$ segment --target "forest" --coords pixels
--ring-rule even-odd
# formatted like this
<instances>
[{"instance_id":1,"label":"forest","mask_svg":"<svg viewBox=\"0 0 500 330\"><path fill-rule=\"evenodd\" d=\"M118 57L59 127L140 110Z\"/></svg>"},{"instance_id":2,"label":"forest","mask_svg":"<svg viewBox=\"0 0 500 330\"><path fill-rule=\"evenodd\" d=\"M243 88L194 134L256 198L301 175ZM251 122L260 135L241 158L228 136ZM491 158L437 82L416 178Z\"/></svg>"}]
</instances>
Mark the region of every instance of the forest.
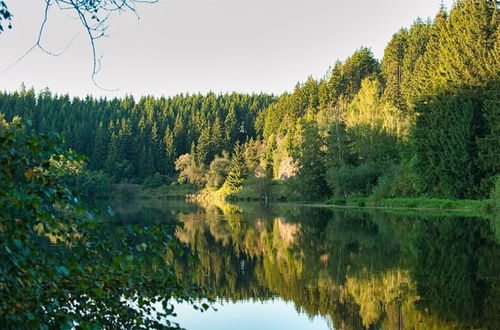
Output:
<instances>
[{"instance_id":1,"label":"forest","mask_svg":"<svg viewBox=\"0 0 500 330\"><path fill-rule=\"evenodd\" d=\"M321 79L308 78L295 86L293 91L278 96L262 94L189 94L170 97L144 96L137 100L130 96L112 99L87 97L81 98L53 94L48 88L38 93L23 86L18 92L0 92L0 112L8 122L17 116L30 123L29 129L39 133L60 132L64 137L64 147L88 156L82 181L160 185L179 181L228 195L236 195L247 185L256 184L260 195L273 195L273 185L283 186L291 200L321 201L333 197L343 198L365 196L377 198L422 196L456 199L483 199L489 197L500 172L500 31L497 2L489 0L473 1L461 0L448 11L442 7L432 20L417 19L412 25L395 33L385 49L383 58L379 61L368 48L362 47L345 60L335 62Z\"/></svg>"},{"instance_id":2,"label":"forest","mask_svg":"<svg viewBox=\"0 0 500 330\"><path fill-rule=\"evenodd\" d=\"M82 98L55 94L48 88L38 92L23 85L17 92L0 92L0 327L17 329L178 328L172 301L183 302L206 311L217 296L230 300L278 295L309 316L328 316L337 327L398 327L457 328L458 322L465 327L498 328L498 254L500 195L500 31L497 0L457 0L449 11L442 7L433 19L418 20L393 35L379 61L369 48L361 47L346 59L334 62L321 79L310 77L283 95L227 93L189 94L162 97ZM270 208L254 203L255 222L241 208L214 197L318 202L364 198L373 200L442 198L466 203L487 201L494 219L444 214L432 217L419 209L420 219L390 213L352 213L292 204L285 216L269 213ZM213 205L198 204L205 209L159 212L158 222L148 222L144 213L119 220L110 205L95 209L87 200L113 198L113 189L125 186L142 187L142 193L187 187L209 198ZM253 273L239 274L243 261ZM377 274L366 273L375 266Z\"/></svg>"}]
</instances>

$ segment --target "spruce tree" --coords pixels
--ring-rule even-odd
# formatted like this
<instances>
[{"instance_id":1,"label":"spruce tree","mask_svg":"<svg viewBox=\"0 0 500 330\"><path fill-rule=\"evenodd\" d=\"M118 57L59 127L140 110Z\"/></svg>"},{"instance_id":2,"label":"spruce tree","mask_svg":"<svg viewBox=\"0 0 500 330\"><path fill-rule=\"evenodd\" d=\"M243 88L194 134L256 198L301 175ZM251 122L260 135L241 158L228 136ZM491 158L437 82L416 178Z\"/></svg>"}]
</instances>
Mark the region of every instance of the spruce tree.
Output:
<instances>
[{"instance_id":1,"label":"spruce tree","mask_svg":"<svg viewBox=\"0 0 500 330\"><path fill-rule=\"evenodd\" d=\"M247 178L248 172L246 161L244 157L243 149L241 143L236 143L234 148L225 183L223 189L230 194L234 194L238 192L241 188L245 179Z\"/></svg>"},{"instance_id":2,"label":"spruce tree","mask_svg":"<svg viewBox=\"0 0 500 330\"><path fill-rule=\"evenodd\" d=\"M477 148L475 141L479 129L481 105L477 99L469 96L441 95L431 99L425 103L421 103L417 108L420 113L417 119L414 136L417 159L417 172L424 183L423 191L436 197L457 198L474 198L477 194L478 179L479 172L477 166Z\"/></svg>"},{"instance_id":3,"label":"spruce tree","mask_svg":"<svg viewBox=\"0 0 500 330\"><path fill-rule=\"evenodd\" d=\"M173 133L169 126L167 126L165 130L163 141L164 153L165 153L164 157L165 161L164 163L165 169L165 173L170 174L172 174L174 170L174 162L176 158L176 153Z\"/></svg>"},{"instance_id":4,"label":"spruce tree","mask_svg":"<svg viewBox=\"0 0 500 330\"><path fill-rule=\"evenodd\" d=\"M401 88L404 76L408 73L404 72L403 65L405 55L408 44L408 33L405 29L401 29L398 33L394 34L391 40L384 50L384 55L382 65L382 73L385 81L384 100L401 111L405 111L406 105L402 97Z\"/></svg>"},{"instance_id":5,"label":"spruce tree","mask_svg":"<svg viewBox=\"0 0 500 330\"><path fill-rule=\"evenodd\" d=\"M300 147L299 170L296 181L296 190L304 200L318 200L325 197L330 193L326 181L326 175L325 160L323 148L323 142L318 132L317 127L315 122L304 122L302 132L302 142Z\"/></svg>"}]
</instances>

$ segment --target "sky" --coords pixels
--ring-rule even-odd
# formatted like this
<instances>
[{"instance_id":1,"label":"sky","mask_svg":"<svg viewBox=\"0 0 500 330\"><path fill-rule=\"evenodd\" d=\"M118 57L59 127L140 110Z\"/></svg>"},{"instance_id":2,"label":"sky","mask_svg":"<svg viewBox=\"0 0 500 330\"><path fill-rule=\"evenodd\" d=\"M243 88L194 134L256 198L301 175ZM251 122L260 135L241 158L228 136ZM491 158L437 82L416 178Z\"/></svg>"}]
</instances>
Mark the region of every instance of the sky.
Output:
<instances>
[{"instance_id":1,"label":"sky","mask_svg":"<svg viewBox=\"0 0 500 330\"><path fill-rule=\"evenodd\" d=\"M5 0L14 17L12 29L0 34L0 90L15 91L23 84L38 91L46 87L56 93L83 96L90 94L96 96L119 97L129 93L137 97L144 95L171 96L182 93L232 92L280 94L293 89L297 82L304 82L309 75L320 79L337 60L344 60L362 46L369 47L377 58L381 59L385 45L400 28L410 26L415 19L433 17L441 5L441 0L168 0L161 0L155 4L143 4L136 6L140 19L130 13L122 13L111 17L108 37L99 39L96 44L102 67L96 78L97 83L105 89L97 88L91 80L92 66L91 46L82 26L71 12L59 10L55 5L50 8L48 22L42 40L43 46L54 52L64 52L59 56L50 56L36 49L17 62L20 56L35 43L43 17L44 0ZM443 0L444 5L449 9L453 0Z\"/></svg>"},{"instance_id":2,"label":"sky","mask_svg":"<svg viewBox=\"0 0 500 330\"><path fill-rule=\"evenodd\" d=\"M231 330L235 329L242 330L274 330L278 329L297 330L307 329L316 330L328 330L332 329L325 318L317 317L311 319L304 313L299 313L293 303L284 301L279 298L263 301L241 300L237 302L226 302L222 304L218 302L209 305L218 310L209 309L202 313L198 310L194 310L192 305L186 303L178 304L174 304L175 311L178 315L178 318L170 318L171 321L177 322L186 329L197 330ZM161 306L159 303L156 310L161 310Z\"/></svg>"}]
</instances>

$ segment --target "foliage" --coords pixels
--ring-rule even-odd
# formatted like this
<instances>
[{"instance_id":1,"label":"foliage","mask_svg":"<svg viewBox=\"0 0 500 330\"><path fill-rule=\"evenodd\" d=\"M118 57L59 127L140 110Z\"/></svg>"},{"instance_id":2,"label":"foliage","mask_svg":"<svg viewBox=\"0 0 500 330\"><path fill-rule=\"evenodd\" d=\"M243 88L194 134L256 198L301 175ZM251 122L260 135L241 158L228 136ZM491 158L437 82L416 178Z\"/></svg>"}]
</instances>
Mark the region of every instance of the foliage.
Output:
<instances>
[{"instance_id":1,"label":"foliage","mask_svg":"<svg viewBox=\"0 0 500 330\"><path fill-rule=\"evenodd\" d=\"M155 173L155 175L147 178L144 181L142 185L145 188L155 188L160 187L160 186L169 184L173 182L171 178L167 176L163 175L159 173Z\"/></svg>"},{"instance_id":2,"label":"foliage","mask_svg":"<svg viewBox=\"0 0 500 330\"><path fill-rule=\"evenodd\" d=\"M395 197L394 188L396 183L397 173L397 169L390 169L384 174L378 178L376 186L372 190L370 197L370 201L378 201L384 198Z\"/></svg>"},{"instance_id":3,"label":"foliage","mask_svg":"<svg viewBox=\"0 0 500 330\"><path fill-rule=\"evenodd\" d=\"M270 175L265 175L263 176L249 176L244 182L242 189L235 195L231 199L239 200L260 201L264 203L275 202L290 200L296 200L299 198L293 198L293 192L287 187L285 183L271 180Z\"/></svg>"},{"instance_id":4,"label":"foliage","mask_svg":"<svg viewBox=\"0 0 500 330\"><path fill-rule=\"evenodd\" d=\"M244 180L247 178L248 174L247 164L243 152L242 147L239 143L234 146L234 152L231 158L226 179L222 188L227 194L234 194L241 190Z\"/></svg>"},{"instance_id":5,"label":"foliage","mask_svg":"<svg viewBox=\"0 0 500 330\"><path fill-rule=\"evenodd\" d=\"M66 170L60 164L78 162L83 159L60 148L61 140L58 136L38 135L26 129L17 117L11 124L3 120L0 125L0 282L0 323L9 328L36 328L73 327L77 325L83 328L121 328L144 327L153 328L176 327L166 317L173 314L173 309L169 302L171 298L192 302L195 295L201 294L199 287L188 280L182 284L165 258L168 254L180 252L180 248L171 237L172 227L124 226L113 232L103 230L104 224L94 219L82 204L77 194L67 187L64 177ZM163 307L154 313L152 306L156 302Z\"/></svg>"},{"instance_id":6,"label":"foliage","mask_svg":"<svg viewBox=\"0 0 500 330\"><path fill-rule=\"evenodd\" d=\"M208 187L216 190L220 188L224 183L229 170L230 162L227 155L223 155L222 157L215 157L211 163L208 171L206 175L207 185Z\"/></svg>"},{"instance_id":7,"label":"foliage","mask_svg":"<svg viewBox=\"0 0 500 330\"><path fill-rule=\"evenodd\" d=\"M180 184L177 182L173 182L168 185L163 185L156 188L149 188L143 189L138 194L141 199L180 199L185 200L187 195L191 195L196 193L198 189L196 186L189 184Z\"/></svg>"},{"instance_id":8,"label":"foliage","mask_svg":"<svg viewBox=\"0 0 500 330\"><path fill-rule=\"evenodd\" d=\"M483 209L487 214L493 214L494 216L495 222L496 220L498 224L500 227L500 176L496 176L495 184L491 192L488 200L486 200Z\"/></svg>"},{"instance_id":9,"label":"foliage","mask_svg":"<svg viewBox=\"0 0 500 330\"><path fill-rule=\"evenodd\" d=\"M325 177L325 157L322 148L323 142L319 134L316 123L304 122L302 126L301 137L302 142L299 148L299 152L296 157L299 165L299 172L294 182L293 186L303 200L319 200L328 196L329 191Z\"/></svg>"},{"instance_id":10,"label":"foliage","mask_svg":"<svg viewBox=\"0 0 500 330\"><path fill-rule=\"evenodd\" d=\"M372 188L376 183L381 174L380 165L373 163L366 163L359 166L345 165L337 169L328 169L327 174L328 185L333 188L333 195L336 197L342 197L346 198L353 194L360 194L365 196L371 193Z\"/></svg>"},{"instance_id":11,"label":"foliage","mask_svg":"<svg viewBox=\"0 0 500 330\"><path fill-rule=\"evenodd\" d=\"M184 154L179 157L175 162L175 169L179 172L179 176L178 180L181 184L187 182L195 185L200 187L204 184L206 179L203 174L203 171L196 165L194 157L191 156L191 154Z\"/></svg>"},{"instance_id":12,"label":"foliage","mask_svg":"<svg viewBox=\"0 0 500 330\"><path fill-rule=\"evenodd\" d=\"M480 113L482 104L476 98L468 96L442 95L433 98L427 102L420 104L416 109L421 113L417 118L414 135L416 153L418 161L415 169L424 182L425 186L423 191L435 197L462 198L477 196L477 188L479 184L477 164L474 160L478 158L475 140L480 133L482 126Z\"/></svg>"},{"instance_id":13,"label":"foliage","mask_svg":"<svg viewBox=\"0 0 500 330\"><path fill-rule=\"evenodd\" d=\"M495 185L495 180L500 173L500 152L498 152L498 147L500 144L500 93L497 92L500 90L500 79L499 81L483 93L484 97L483 106L483 115L484 119L483 123L484 127L484 133L477 137L478 157L477 165L480 171L486 174L482 180L480 189L486 194Z\"/></svg>"},{"instance_id":14,"label":"foliage","mask_svg":"<svg viewBox=\"0 0 500 330\"><path fill-rule=\"evenodd\" d=\"M71 98L67 95L56 95L46 89L37 94L34 90L22 87L20 91L12 93L0 92L0 111L10 121L15 115L32 121L32 129L39 133L57 132L65 136L64 147L90 157L90 169L94 171L103 170L115 183L135 181L141 183L147 177L154 176L157 172L163 175L171 176L175 175L174 162L179 156L191 152L190 145L195 144L194 157L198 167L208 167L211 161L225 150L230 154L235 143L239 140L243 143L248 139L255 137L254 121L258 113L274 101L274 97L263 94L209 94L180 95L168 98L143 97L137 100L130 96L126 96L120 99L100 99L89 96L84 98Z\"/></svg>"},{"instance_id":15,"label":"foliage","mask_svg":"<svg viewBox=\"0 0 500 330\"><path fill-rule=\"evenodd\" d=\"M464 211L479 211L484 203L483 201L473 200L455 200L447 199L427 198L421 197L419 198L385 198L378 200L370 200L370 205L394 208L410 208L433 209L461 210Z\"/></svg>"},{"instance_id":16,"label":"foliage","mask_svg":"<svg viewBox=\"0 0 500 330\"><path fill-rule=\"evenodd\" d=\"M7 27L10 29L12 26L10 22L12 18L12 15L8 9L8 8L5 2L4 1L0 1L0 32L1 34L4 30L4 28L2 24L3 22L1 21L8 21L8 23Z\"/></svg>"}]
</instances>

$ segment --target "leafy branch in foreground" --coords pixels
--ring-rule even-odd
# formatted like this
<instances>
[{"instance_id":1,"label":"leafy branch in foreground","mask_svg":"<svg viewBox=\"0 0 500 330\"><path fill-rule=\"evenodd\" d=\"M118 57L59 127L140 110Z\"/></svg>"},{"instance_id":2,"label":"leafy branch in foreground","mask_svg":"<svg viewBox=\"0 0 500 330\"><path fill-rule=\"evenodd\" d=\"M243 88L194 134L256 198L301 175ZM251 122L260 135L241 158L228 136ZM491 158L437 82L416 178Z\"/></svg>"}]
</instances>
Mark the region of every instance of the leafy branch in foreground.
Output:
<instances>
[{"instance_id":1,"label":"leafy branch in foreground","mask_svg":"<svg viewBox=\"0 0 500 330\"><path fill-rule=\"evenodd\" d=\"M0 325L10 328L72 328L76 326L83 329L108 328L178 328L178 324L168 321L167 317L174 315L171 299L193 303L195 298L203 297L203 290L193 281L180 282L168 260L172 254L181 254L183 249L172 237L173 225L167 225L150 227L126 225L109 227L94 218L81 202L76 192L69 189L64 182L64 174L69 168L60 164L82 161L81 157L60 149L61 140L58 136L36 135L21 124L19 117L8 123L0 116ZM162 306L161 310L156 310L153 306Z\"/></svg>"}]
</instances>

